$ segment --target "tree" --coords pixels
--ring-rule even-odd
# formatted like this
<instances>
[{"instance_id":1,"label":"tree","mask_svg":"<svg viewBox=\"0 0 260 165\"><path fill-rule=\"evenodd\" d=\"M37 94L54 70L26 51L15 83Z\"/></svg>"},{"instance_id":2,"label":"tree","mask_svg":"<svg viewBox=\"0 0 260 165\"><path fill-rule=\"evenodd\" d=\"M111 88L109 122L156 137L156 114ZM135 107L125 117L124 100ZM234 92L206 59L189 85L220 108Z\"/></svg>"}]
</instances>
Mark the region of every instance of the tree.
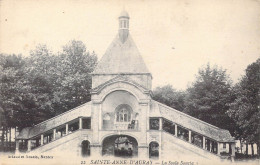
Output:
<instances>
[{"instance_id":1,"label":"tree","mask_svg":"<svg viewBox=\"0 0 260 165\"><path fill-rule=\"evenodd\" d=\"M86 51L85 45L80 41L72 41L65 46L62 53L57 55L53 54L45 45L38 45L35 49L30 52L30 56L26 58L16 57L12 57L14 62L10 63L11 60L6 60L7 57L0 56L1 58L1 67L4 72L1 75L1 83L0 81L2 106L5 112L12 112L12 121L8 125L18 126L22 128L34 125L56 115L80 105L86 102L90 101L91 77L90 73L92 72L97 62L97 58L94 52L90 55L90 53ZM19 60L22 61L22 65L19 65Z\"/></svg>"},{"instance_id":2,"label":"tree","mask_svg":"<svg viewBox=\"0 0 260 165\"><path fill-rule=\"evenodd\" d=\"M233 97L231 91L231 82L228 75L226 74L226 70L221 69L216 66L212 68L209 64L204 68L200 69L197 76L195 81L192 86L187 89L187 97L185 101L185 112L193 116L206 122L221 128L230 130L232 133L234 129L234 123L231 119L225 112L229 109L229 105L232 101Z\"/></svg>"},{"instance_id":3,"label":"tree","mask_svg":"<svg viewBox=\"0 0 260 165\"><path fill-rule=\"evenodd\" d=\"M56 114L61 113L78 106L89 101L90 101L90 91L92 82L90 73L93 72L94 68L97 63L97 57L94 52L91 54L86 51L86 47L82 41L77 41L73 40L63 47L63 52L57 57L56 62L57 60L56 69L56 74L58 75L56 81L57 85L53 94L54 96L53 103L56 110Z\"/></svg>"},{"instance_id":4,"label":"tree","mask_svg":"<svg viewBox=\"0 0 260 165\"><path fill-rule=\"evenodd\" d=\"M16 119L14 118L14 114L15 108L17 105L16 99L19 94L19 82L23 74L21 70L22 69L24 65L24 61L21 56L13 55L8 55L0 54L0 70L1 68L0 75L0 119L0 126L2 130L1 140L2 144L1 145L1 149L6 149L6 146L4 147L5 142L7 142L7 132L10 132L12 128L16 126Z\"/></svg>"},{"instance_id":5,"label":"tree","mask_svg":"<svg viewBox=\"0 0 260 165\"><path fill-rule=\"evenodd\" d=\"M171 85L167 85L162 87L157 87L153 92L153 99L164 104L173 108L177 110L182 111L184 110L184 106L185 106L184 102L186 94L186 93L182 91L178 91L175 89L173 89Z\"/></svg>"},{"instance_id":6,"label":"tree","mask_svg":"<svg viewBox=\"0 0 260 165\"><path fill-rule=\"evenodd\" d=\"M246 74L242 78L240 82L236 84L234 88L236 99L230 104L230 108L228 111L229 116L235 121L237 126L240 131L236 134L237 138L241 139L247 143L257 143L258 149L258 153L259 155L260 135L260 57L257 61L249 65L246 70Z\"/></svg>"},{"instance_id":7,"label":"tree","mask_svg":"<svg viewBox=\"0 0 260 165\"><path fill-rule=\"evenodd\" d=\"M80 41L72 41L63 47L63 52L57 55L53 54L47 47L46 45L38 45L35 49L30 52L30 56L26 58L15 55L6 55L0 54L0 127L3 128L2 131L1 141L6 140L6 133L13 128L18 126L19 129L37 124L56 115L80 105L86 102L90 101L91 77L90 73L92 72L97 62L97 57L94 52L91 54L86 51L86 46Z\"/></svg>"}]
</instances>

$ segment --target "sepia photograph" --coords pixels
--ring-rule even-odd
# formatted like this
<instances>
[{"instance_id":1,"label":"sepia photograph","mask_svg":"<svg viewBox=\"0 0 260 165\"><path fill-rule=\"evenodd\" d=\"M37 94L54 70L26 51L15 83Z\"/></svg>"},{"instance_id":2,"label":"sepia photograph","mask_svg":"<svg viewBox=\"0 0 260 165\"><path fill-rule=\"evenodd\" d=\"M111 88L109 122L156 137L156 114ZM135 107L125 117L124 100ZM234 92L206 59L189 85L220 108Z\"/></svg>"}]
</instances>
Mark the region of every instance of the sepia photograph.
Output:
<instances>
[{"instance_id":1,"label":"sepia photograph","mask_svg":"<svg viewBox=\"0 0 260 165\"><path fill-rule=\"evenodd\" d=\"M260 0L106 0L0 0L0 165L104 165L199 165L260 164L260 4Z\"/></svg>"}]
</instances>

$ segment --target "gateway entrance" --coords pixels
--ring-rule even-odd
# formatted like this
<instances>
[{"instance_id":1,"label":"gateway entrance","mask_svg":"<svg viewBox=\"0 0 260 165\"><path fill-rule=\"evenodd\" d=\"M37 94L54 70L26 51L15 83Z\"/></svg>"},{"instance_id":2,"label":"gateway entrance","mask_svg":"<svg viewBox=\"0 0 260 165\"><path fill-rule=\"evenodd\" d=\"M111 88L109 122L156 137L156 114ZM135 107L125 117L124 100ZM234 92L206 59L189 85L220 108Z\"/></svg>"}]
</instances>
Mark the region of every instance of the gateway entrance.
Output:
<instances>
[{"instance_id":1,"label":"gateway entrance","mask_svg":"<svg viewBox=\"0 0 260 165\"><path fill-rule=\"evenodd\" d=\"M138 156L138 144L135 138L132 137L127 135L113 135L108 137L103 140L102 149L102 155L104 156L108 156L125 157L134 157Z\"/></svg>"}]
</instances>

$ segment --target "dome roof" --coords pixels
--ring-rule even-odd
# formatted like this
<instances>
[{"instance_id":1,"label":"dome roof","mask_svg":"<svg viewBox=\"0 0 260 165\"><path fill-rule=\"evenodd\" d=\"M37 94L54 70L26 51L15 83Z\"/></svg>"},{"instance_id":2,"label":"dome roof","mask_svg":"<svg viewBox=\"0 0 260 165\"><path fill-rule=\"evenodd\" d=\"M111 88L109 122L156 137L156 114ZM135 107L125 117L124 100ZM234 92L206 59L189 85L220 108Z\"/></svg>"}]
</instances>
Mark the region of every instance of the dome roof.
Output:
<instances>
[{"instance_id":1,"label":"dome roof","mask_svg":"<svg viewBox=\"0 0 260 165\"><path fill-rule=\"evenodd\" d=\"M129 14L124 10L120 13L119 19L121 17L125 17L129 18Z\"/></svg>"}]
</instances>

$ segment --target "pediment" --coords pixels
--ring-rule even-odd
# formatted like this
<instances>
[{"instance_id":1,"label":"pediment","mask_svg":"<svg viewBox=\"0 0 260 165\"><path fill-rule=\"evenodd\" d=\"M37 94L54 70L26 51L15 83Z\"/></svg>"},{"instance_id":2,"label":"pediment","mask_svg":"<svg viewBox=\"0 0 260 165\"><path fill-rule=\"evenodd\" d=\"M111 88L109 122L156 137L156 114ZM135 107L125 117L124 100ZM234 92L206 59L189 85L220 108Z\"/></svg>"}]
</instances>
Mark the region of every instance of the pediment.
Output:
<instances>
[{"instance_id":1,"label":"pediment","mask_svg":"<svg viewBox=\"0 0 260 165\"><path fill-rule=\"evenodd\" d=\"M144 93L149 94L151 93L151 91L143 86L139 84L133 80L128 77L127 75L122 74L120 75L119 75L107 81L92 89L91 92L92 94L97 93L98 93L104 88L112 84L120 82L129 84L134 86Z\"/></svg>"}]
</instances>

